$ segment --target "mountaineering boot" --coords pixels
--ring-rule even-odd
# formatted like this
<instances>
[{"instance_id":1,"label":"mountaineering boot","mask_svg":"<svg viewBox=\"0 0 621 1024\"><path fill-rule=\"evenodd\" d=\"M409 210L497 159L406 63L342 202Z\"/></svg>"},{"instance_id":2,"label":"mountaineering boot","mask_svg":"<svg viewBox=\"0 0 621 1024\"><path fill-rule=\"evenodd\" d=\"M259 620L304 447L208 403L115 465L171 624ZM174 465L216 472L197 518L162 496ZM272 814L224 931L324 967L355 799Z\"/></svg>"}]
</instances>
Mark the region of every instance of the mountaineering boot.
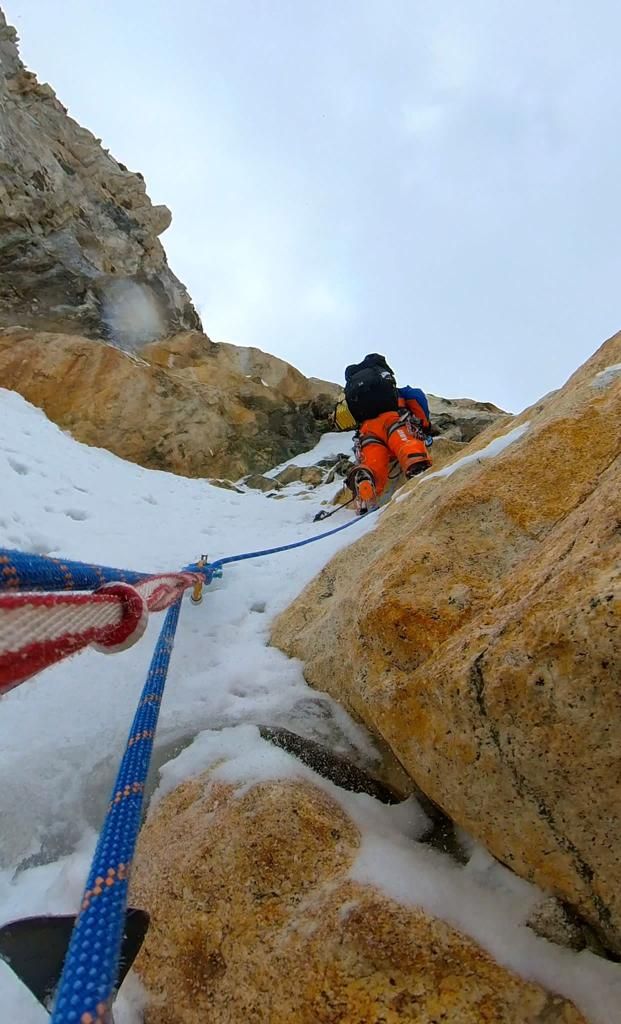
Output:
<instances>
[{"instance_id":1,"label":"mountaineering boot","mask_svg":"<svg viewBox=\"0 0 621 1024\"><path fill-rule=\"evenodd\" d=\"M357 495L359 502L367 507L374 504L376 500L375 488L371 482L367 480L362 480L357 487Z\"/></svg>"},{"instance_id":2,"label":"mountaineering boot","mask_svg":"<svg viewBox=\"0 0 621 1024\"><path fill-rule=\"evenodd\" d=\"M354 475L354 480L355 492L357 500L357 511L359 515L363 515L377 506L377 496L374 482L371 472L363 468L359 468Z\"/></svg>"},{"instance_id":3,"label":"mountaineering boot","mask_svg":"<svg viewBox=\"0 0 621 1024\"><path fill-rule=\"evenodd\" d=\"M422 434L418 428L413 429L411 418L407 413L402 413L393 420L386 430L388 446L393 456L397 458L402 471L408 479L430 467L432 461L422 438Z\"/></svg>"},{"instance_id":4,"label":"mountaineering boot","mask_svg":"<svg viewBox=\"0 0 621 1024\"><path fill-rule=\"evenodd\" d=\"M412 455L409 460L409 464L405 470L405 475L408 480L425 471L432 465L431 459L427 456L419 455Z\"/></svg>"}]
</instances>

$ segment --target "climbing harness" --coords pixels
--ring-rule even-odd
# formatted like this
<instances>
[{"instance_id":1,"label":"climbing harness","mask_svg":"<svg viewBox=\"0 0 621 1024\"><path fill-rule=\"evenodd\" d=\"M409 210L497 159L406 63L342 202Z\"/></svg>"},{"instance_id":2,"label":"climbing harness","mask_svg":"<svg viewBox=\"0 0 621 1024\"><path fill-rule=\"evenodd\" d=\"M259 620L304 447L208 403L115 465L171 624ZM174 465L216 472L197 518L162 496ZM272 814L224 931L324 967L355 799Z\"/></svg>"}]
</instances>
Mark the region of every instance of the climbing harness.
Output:
<instances>
[{"instance_id":1,"label":"climbing harness","mask_svg":"<svg viewBox=\"0 0 621 1024\"><path fill-rule=\"evenodd\" d=\"M203 587L221 576L225 565L293 550L335 535L359 521L354 518L343 525L293 543L227 556L210 563L205 556L176 573L148 574L59 559L0 548L0 693L26 680L35 673L90 644L109 651L124 649L143 634L149 612L168 608L136 711L92 862L78 917L73 929L51 1016L51 1024L110 1024L111 1006L118 982L120 957L126 928L128 883L141 820L144 790L183 594L191 588L193 602L200 603Z\"/></svg>"}]
</instances>

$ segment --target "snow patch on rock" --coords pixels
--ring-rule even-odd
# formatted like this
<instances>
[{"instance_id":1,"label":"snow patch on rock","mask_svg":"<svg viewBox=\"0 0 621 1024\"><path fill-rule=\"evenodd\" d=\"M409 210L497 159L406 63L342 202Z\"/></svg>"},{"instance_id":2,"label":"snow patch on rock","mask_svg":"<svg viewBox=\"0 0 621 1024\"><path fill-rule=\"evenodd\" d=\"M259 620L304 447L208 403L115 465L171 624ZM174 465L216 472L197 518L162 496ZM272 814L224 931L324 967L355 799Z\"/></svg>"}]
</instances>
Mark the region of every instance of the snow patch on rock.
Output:
<instances>
[{"instance_id":1,"label":"snow patch on rock","mask_svg":"<svg viewBox=\"0 0 621 1024\"><path fill-rule=\"evenodd\" d=\"M487 459L495 457L524 435L529 428L530 420L514 428L509 432L494 439L483 448L468 454L438 471L422 475L419 482L423 484L435 479L450 477L457 471L472 463L477 463ZM410 490L398 496L394 499L399 502L411 497L416 491Z\"/></svg>"},{"instance_id":2,"label":"snow patch on rock","mask_svg":"<svg viewBox=\"0 0 621 1024\"><path fill-rule=\"evenodd\" d=\"M608 366L604 370L599 372L594 378L592 382L592 386L597 389L603 389L609 386L617 377L621 376L621 363Z\"/></svg>"}]
</instances>

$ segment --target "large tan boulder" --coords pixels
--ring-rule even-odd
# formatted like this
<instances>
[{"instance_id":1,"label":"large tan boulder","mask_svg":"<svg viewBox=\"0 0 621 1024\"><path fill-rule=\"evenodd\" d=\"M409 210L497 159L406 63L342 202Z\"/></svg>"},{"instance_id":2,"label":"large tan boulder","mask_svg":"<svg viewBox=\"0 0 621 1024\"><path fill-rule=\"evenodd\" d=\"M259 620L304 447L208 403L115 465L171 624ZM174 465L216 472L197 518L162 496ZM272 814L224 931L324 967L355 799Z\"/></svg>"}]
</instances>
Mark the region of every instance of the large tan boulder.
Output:
<instances>
[{"instance_id":1,"label":"large tan boulder","mask_svg":"<svg viewBox=\"0 0 621 1024\"><path fill-rule=\"evenodd\" d=\"M213 342L200 332L190 331L144 346L140 354L151 363L173 370L185 379L210 384L215 376L218 380L230 379L238 383L240 379L249 381L267 391L299 404L311 402L320 398L335 404L341 389L335 384L314 378L308 378L286 361L256 348Z\"/></svg>"},{"instance_id":2,"label":"large tan boulder","mask_svg":"<svg viewBox=\"0 0 621 1024\"><path fill-rule=\"evenodd\" d=\"M151 913L151 926L136 968L149 993L146 1024L376 1024L438 1024L579 1024L585 1020L569 1002L513 975L455 929L415 908L405 907L371 887L349 878L361 841L360 832L348 814L327 794L306 781L268 781L238 789L207 776L183 784L160 804L141 833L130 898Z\"/></svg>"},{"instance_id":3,"label":"large tan boulder","mask_svg":"<svg viewBox=\"0 0 621 1024\"><path fill-rule=\"evenodd\" d=\"M45 411L49 418L84 443L106 448L120 456L150 468L163 469L190 476L238 478L252 470L265 470L313 447L330 423L332 404L328 383L323 397L316 395L316 383L310 383L296 370L276 359L275 378L279 373L284 391L241 373L234 346L218 345L199 332L189 332L159 345L148 346L137 357L106 343L76 336L13 328L0 331L0 386L15 390ZM262 353L264 363L272 358Z\"/></svg>"},{"instance_id":4,"label":"large tan boulder","mask_svg":"<svg viewBox=\"0 0 621 1024\"><path fill-rule=\"evenodd\" d=\"M272 640L291 655L302 658L309 683L336 696L387 743L417 785L506 865L566 900L591 924L607 946L621 951L621 729L619 695L621 672L621 333L608 341L560 390L510 423L509 444L494 439L498 426L480 436L467 450L471 461L453 463L408 485L380 517L376 529L335 557L276 623Z\"/></svg>"}]
</instances>

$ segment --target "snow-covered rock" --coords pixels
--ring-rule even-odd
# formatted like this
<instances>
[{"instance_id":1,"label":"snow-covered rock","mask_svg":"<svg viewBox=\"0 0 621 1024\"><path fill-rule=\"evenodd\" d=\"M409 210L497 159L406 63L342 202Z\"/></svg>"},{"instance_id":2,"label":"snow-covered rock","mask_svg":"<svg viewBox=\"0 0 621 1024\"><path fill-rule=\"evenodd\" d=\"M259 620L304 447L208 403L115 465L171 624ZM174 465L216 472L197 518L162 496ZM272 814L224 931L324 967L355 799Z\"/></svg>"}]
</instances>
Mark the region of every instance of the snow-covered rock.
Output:
<instances>
[{"instance_id":1,"label":"snow-covered rock","mask_svg":"<svg viewBox=\"0 0 621 1024\"><path fill-rule=\"evenodd\" d=\"M506 1024L586 1024L585 1019L571 1004L500 966L489 953L427 909L421 897L426 870L424 854L417 863L413 838L425 831L425 823L416 806L372 809L370 797L344 794L328 784L320 788L291 762L294 778L256 781L256 774L287 774L286 759L247 736L245 771L226 763L225 741L217 744L224 761L219 771L182 784L156 808L142 832L131 898L151 913L151 930L135 968L151 995L148 1012L149 1024L241 1024L246 1021L303 1024L385 1021L391 1024L435 1024L439 1020L461 1024L502 1021ZM381 892L382 868L378 863L369 879L369 848L388 839L412 847L410 900ZM502 930L502 914L481 888L479 911ZM456 873L448 869L444 881L453 898L457 892ZM442 858L427 854L430 869L442 873ZM531 958L545 944L533 937L529 940ZM459 918L458 895L452 918ZM556 963L563 975L563 954ZM553 992L559 980L549 976Z\"/></svg>"}]
</instances>

